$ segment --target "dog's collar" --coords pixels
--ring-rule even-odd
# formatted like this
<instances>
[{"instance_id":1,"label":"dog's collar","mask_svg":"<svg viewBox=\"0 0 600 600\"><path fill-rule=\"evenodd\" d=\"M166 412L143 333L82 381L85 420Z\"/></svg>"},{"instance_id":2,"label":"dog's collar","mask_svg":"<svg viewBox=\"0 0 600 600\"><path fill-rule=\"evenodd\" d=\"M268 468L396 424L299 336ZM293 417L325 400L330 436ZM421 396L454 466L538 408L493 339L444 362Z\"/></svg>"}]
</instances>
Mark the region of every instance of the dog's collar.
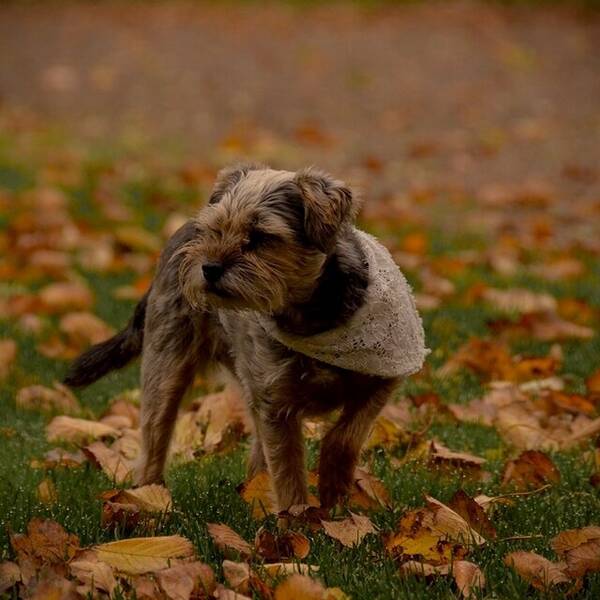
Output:
<instances>
[{"instance_id":1,"label":"dog's collar","mask_svg":"<svg viewBox=\"0 0 600 600\"><path fill-rule=\"evenodd\" d=\"M334 366L365 374L384 377L394 377L407 376L420 370L428 351L425 346L422 322L416 308L411 288L385 247L369 234L356 229L357 237L369 265L369 282L366 301L347 322L337 328L309 336L301 336L285 332L278 327L274 320L264 315L257 315L259 322L269 336L292 350Z\"/></svg>"}]
</instances>

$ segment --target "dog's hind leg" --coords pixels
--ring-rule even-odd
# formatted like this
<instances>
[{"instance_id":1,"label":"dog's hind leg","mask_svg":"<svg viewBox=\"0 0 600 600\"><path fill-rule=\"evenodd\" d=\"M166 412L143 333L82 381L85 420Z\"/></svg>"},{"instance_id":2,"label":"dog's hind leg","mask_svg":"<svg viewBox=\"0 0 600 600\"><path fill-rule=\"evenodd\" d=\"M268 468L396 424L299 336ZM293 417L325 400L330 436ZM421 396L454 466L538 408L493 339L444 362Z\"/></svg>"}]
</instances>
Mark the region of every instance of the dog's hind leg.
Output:
<instances>
[{"instance_id":1,"label":"dog's hind leg","mask_svg":"<svg viewBox=\"0 0 600 600\"><path fill-rule=\"evenodd\" d=\"M374 391L362 403L346 405L338 422L330 429L322 440L319 465L319 490L321 505L325 508L331 508L350 491L361 450L371 430L375 420L387 401L395 385L392 379Z\"/></svg>"}]
</instances>

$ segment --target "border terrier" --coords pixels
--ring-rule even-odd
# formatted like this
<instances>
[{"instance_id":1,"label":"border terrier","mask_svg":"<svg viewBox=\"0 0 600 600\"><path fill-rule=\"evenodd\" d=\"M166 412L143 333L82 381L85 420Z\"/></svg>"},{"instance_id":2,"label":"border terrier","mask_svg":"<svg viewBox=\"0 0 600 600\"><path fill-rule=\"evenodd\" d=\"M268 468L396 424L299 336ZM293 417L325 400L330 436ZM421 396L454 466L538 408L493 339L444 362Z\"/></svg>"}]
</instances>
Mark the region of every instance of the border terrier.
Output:
<instances>
[{"instance_id":1,"label":"border terrier","mask_svg":"<svg viewBox=\"0 0 600 600\"><path fill-rule=\"evenodd\" d=\"M163 251L151 287L139 303L127 327L111 339L90 348L74 362L64 382L73 387L88 385L141 354L141 408L142 452L137 477L138 485L160 482L180 401L197 373L220 366L230 374L248 406L254 426L248 465L249 477L265 469L271 474L279 511L308 501L302 425L303 417L322 415L339 408L340 417L322 439L319 464L319 490L322 507L331 508L349 492L361 449L376 418L401 378L420 370L426 353L423 330L408 284L383 246L353 225L358 206L348 186L313 167L296 172L278 171L256 165L240 165L220 171L206 207L173 235Z\"/></svg>"}]
</instances>

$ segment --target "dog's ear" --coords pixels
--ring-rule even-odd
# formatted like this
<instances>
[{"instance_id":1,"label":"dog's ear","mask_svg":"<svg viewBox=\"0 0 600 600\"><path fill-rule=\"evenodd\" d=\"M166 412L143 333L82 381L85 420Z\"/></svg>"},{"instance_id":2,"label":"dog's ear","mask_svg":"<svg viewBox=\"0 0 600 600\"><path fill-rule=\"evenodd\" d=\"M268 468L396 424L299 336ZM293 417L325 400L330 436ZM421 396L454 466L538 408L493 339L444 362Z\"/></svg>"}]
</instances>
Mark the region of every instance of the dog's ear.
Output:
<instances>
[{"instance_id":1,"label":"dog's ear","mask_svg":"<svg viewBox=\"0 0 600 600\"><path fill-rule=\"evenodd\" d=\"M304 225L305 233L309 241L320 250L326 253L332 249L337 235L343 225L354 218L356 212L352 192L343 182L334 179L322 171L312 168L308 168L297 172L294 181L299 188L304 202Z\"/></svg>"},{"instance_id":2,"label":"dog's ear","mask_svg":"<svg viewBox=\"0 0 600 600\"><path fill-rule=\"evenodd\" d=\"M257 163L241 163L224 168L218 172L208 203L213 204L218 203L222 198L225 192L231 188L237 183L250 171L264 169L266 167Z\"/></svg>"}]
</instances>

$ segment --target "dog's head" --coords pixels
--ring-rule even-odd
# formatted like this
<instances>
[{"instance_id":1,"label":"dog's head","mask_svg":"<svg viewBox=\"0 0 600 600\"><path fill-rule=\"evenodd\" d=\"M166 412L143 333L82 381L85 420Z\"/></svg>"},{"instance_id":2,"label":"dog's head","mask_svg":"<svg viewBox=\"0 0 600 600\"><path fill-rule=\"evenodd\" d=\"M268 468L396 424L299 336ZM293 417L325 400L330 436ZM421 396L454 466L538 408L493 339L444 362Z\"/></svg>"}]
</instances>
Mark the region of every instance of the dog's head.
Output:
<instances>
[{"instance_id":1,"label":"dog's head","mask_svg":"<svg viewBox=\"0 0 600 600\"><path fill-rule=\"evenodd\" d=\"M344 184L315 169L306 169L298 172L278 171L255 165L243 165L225 169L219 173L208 204L195 219L198 234L185 248L180 274L184 295L193 306L211 305L224 308L251 309L272 313L280 311L290 304L306 301L313 290L327 256L335 248L336 239L355 217L355 206L351 192Z\"/></svg>"}]
</instances>

